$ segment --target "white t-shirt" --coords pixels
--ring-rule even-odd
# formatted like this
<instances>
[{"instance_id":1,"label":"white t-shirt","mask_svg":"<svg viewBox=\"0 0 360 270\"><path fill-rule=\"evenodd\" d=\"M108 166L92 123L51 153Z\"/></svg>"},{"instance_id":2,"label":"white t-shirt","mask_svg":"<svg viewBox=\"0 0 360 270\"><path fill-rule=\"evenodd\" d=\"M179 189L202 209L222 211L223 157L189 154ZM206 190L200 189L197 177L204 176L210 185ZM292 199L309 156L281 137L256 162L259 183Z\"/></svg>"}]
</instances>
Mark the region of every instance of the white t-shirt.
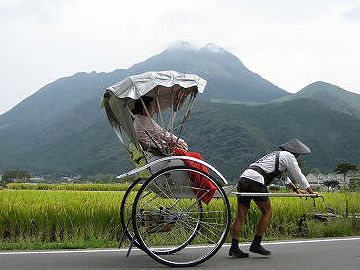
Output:
<instances>
[{"instance_id":1,"label":"white t-shirt","mask_svg":"<svg viewBox=\"0 0 360 270\"><path fill-rule=\"evenodd\" d=\"M289 184L293 181L299 182L301 186L306 189L310 186L306 178L303 174L294 155L289 152L285 151L280 151L279 160L279 171L286 171L287 176L284 184ZM254 165L259 167L263 169L266 173L270 173L275 171L275 167L276 151L266 155L250 165ZM241 177L245 177L258 182L264 185L264 177L259 173L251 169L247 169L242 173Z\"/></svg>"}]
</instances>

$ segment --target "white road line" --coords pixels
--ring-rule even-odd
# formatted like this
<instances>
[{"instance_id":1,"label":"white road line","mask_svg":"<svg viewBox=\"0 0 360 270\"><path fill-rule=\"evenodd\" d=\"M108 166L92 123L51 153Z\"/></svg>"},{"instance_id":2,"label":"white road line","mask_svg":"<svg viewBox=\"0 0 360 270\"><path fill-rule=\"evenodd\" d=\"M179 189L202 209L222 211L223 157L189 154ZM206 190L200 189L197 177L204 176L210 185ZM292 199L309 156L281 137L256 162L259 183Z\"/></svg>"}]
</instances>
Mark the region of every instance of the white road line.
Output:
<instances>
[{"instance_id":1,"label":"white road line","mask_svg":"<svg viewBox=\"0 0 360 270\"><path fill-rule=\"evenodd\" d=\"M353 237L349 238L337 238L323 239L305 240L299 240L277 241L273 241L275 242L270 241L268 242L264 241L261 243L268 245L275 245L290 244L294 244L313 243L326 242L349 241L353 241L360 240L360 237ZM242 244L240 243L241 246L246 246L251 244L252 243ZM232 246L229 244L225 244L222 246Z\"/></svg>"},{"instance_id":2,"label":"white road line","mask_svg":"<svg viewBox=\"0 0 360 270\"><path fill-rule=\"evenodd\" d=\"M291 244L295 244L310 243L327 242L345 241L353 241L360 240L360 237L355 237L353 238L341 238L329 239L325 239L307 240L291 241L289 242L285 241L272 243L272 242L267 243L267 244L272 245Z\"/></svg>"},{"instance_id":3,"label":"white road line","mask_svg":"<svg viewBox=\"0 0 360 270\"><path fill-rule=\"evenodd\" d=\"M0 252L0 255L23 255L44 254L59 254L82 253L100 253L123 252L127 252L128 249L87 249L83 250L59 250L37 251L18 251ZM349 241L353 241L360 240L360 237L353 237L349 238L339 238L321 239L307 240L283 241L267 242L263 242L264 244L269 245L297 244L312 243L326 242ZM195 248L207 248L210 246L192 246L188 249ZM141 251L138 249L133 247L132 251ZM223 247L229 247L231 244L224 244ZM249 243L245 244L241 244L241 246L247 246L251 244Z\"/></svg>"}]
</instances>

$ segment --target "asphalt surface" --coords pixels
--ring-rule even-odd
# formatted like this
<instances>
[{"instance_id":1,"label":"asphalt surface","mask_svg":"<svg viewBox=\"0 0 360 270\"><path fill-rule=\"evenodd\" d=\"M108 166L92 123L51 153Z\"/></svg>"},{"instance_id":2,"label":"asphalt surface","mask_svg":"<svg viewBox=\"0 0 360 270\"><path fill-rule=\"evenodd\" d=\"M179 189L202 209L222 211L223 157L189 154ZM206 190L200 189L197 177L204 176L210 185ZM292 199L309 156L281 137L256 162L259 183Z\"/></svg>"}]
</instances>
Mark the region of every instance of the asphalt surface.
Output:
<instances>
[{"instance_id":1,"label":"asphalt surface","mask_svg":"<svg viewBox=\"0 0 360 270\"><path fill-rule=\"evenodd\" d=\"M323 269L330 270L334 269L345 270L360 270L360 237L354 237L352 238L320 239L311 240L276 242L265 242L264 246L272 251L274 255L267 257L250 253L250 258L240 259L233 259L227 256L229 245L224 245L216 255L206 262L198 266L193 267L192 269L224 269L228 270L235 269L291 270ZM109 249L101 250L72 250L52 251L12 252L0 251L0 270L24 269L28 270L51 269L72 269L77 270L88 269L169 269L169 267L160 264L153 260L147 255L141 251L137 250L133 250L130 257L126 258L126 250ZM240 246L243 251L247 251L249 246L248 243Z\"/></svg>"}]
</instances>

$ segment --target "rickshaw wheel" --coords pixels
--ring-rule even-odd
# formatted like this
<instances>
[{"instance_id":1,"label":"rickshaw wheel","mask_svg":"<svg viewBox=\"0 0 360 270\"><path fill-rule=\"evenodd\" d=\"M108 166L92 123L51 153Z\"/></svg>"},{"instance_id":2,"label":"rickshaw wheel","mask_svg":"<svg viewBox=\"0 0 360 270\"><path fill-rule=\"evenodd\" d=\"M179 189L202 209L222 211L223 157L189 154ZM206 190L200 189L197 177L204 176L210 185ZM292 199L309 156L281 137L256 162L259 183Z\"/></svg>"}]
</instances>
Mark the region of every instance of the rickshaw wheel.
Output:
<instances>
[{"instance_id":1,"label":"rickshaw wheel","mask_svg":"<svg viewBox=\"0 0 360 270\"><path fill-rule=\"evenodd\" d=\"M132 197L130 196L131 192L137 192L133 189L144 179L139 178L133 182L126 191L121 202L120 211L120 221L124 236L123 234L122 238L126 236L129 241L133 243L136 247L142 250L144 250L144 249L138 242L134 234L132 219L132 212L130 212L132 209L132 204L133 206L135 196ZM174 249L172 248L168 250L158 251L153 251L157 254L161 254L165 253L170 254L178 251L178 249ZM120 243L124 240L122 239Z\"/></svg>"},{"instance_id":2,"label":"rickshaw wheel","mask_svg":"<svg viewBox=\"0 0 360 270\"><path fill-rule=\"evenodd\" d=\"M120 246L124 236L126 236L130 242L133 241L133 244L137 247L141 249L140 245L138 243L134 237L134 231L132 225L132 213L131 211L135 196L131 197L130 194L135 191L134 189L138 183L143 179L139 178L133 182L126 191L121 202L120 211L120 221L122 229L122 234L123 232L122 238L120 242Z\"/></svg>"},{"instance_id":3,"label":"rickshaw wheel","mask_svg":"<svg viewBox=\"0 0 360 270\"><path fill-rule=\"evenodd\" d=\"M163 264L175 267L185 267L197 265L211 258L220 249L226 238L230 224L230 208L228 199L221 185L210 175L192 167L182 166L174 166L159 171L145 181L135 198L132 210L132 219L135 237L138 242L150 257ZM208 204L203 203L198 191L205 189L201 186L193 187L191 178L201 177L201 181L210 182L217 188L216 197L212 198Z\"/></svg>"}]
</instances>

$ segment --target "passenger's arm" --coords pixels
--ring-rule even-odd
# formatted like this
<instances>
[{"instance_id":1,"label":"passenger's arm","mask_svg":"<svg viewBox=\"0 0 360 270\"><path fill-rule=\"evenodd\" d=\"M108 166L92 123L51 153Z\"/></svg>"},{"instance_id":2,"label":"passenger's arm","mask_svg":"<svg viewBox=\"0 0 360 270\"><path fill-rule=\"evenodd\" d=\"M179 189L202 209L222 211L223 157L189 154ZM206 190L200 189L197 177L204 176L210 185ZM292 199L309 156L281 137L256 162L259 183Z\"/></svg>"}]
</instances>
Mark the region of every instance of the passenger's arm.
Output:
<instances>
[{"instance_id":1,"label":"passenger's arm","mask_svg":"<svg viewBox=\"0 0 360 270\"><path fill-rule=\"evenodd\" d=\"M186 151L188 147L186 142L180 138L179 138L173 134L165 130L154 121L153 122L153 126L154 124L155 131L157 138L158 138L164 141L168 144L172 144L177 143L183 148L184 148Z\"/></svg>"}]
</instances>

